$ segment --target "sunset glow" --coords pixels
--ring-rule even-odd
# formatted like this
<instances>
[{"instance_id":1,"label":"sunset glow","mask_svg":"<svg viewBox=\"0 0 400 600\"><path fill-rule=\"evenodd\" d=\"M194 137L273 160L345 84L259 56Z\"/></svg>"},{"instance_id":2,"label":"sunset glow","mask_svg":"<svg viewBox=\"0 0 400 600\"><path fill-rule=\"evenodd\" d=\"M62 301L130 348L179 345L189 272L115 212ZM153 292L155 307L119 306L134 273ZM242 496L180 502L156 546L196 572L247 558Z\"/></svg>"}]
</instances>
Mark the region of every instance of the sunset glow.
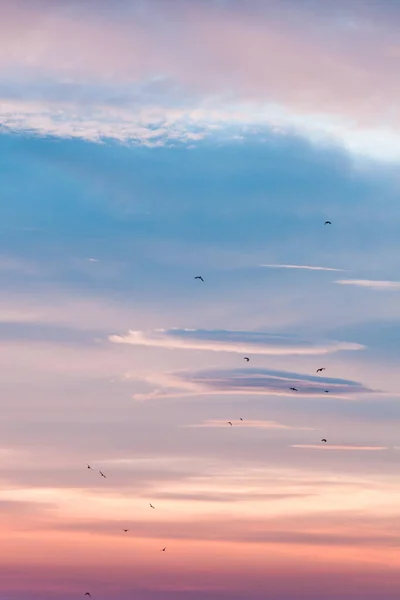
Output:
<instances>
[{"instance_id":1,"label":"sunset glow","mask_svg":"<svg viewBox=\"0 0 400 600\"><path fill-rule=\"evenodd\" d=\"M399 167L400 157L400 43L400 1L375 0L0 0L0 229L0 600L65 600L91 598L95 600L398 600L400 585L400 374Z\"/></svg>"}]
</instances>

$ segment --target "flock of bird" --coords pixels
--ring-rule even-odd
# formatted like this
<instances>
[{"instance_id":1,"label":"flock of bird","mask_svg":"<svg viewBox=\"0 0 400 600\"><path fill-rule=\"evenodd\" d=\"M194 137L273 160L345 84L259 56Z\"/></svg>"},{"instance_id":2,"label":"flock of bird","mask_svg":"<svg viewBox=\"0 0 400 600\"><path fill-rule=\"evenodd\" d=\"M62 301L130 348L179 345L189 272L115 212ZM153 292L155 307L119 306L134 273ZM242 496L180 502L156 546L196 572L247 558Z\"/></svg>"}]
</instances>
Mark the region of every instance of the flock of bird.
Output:
<instances>
[{"instance_id":1,"label":"flock of bird","mask_svg":"<svg viewBox=\"0 0 400 600\"><path fill-rule=\"evenodd\" d=\"M195 280L199 280L204 283L204 278L199 275L194 277ZM321 367L316 370L317 374L327 369L325 367ZM245 355L244 359L248 364L250 361L250 357L246 356ZM106 478L106 476L103 472L99 470L100 477ZM294 387L290 387L289 390L296 392L299 390ZM327 439L322 437L321 442L323 443L327 443ZM151 509L155 509L155 507L152 503L148 503ZM130 529L122 529L123 533L128 533ZM91 597L91 593L86 591L85 596ZM333 224L329 221L325 221L325 225L330 225ZM230 420L226 423L233 427L233 424ZM86 466L90 470L95 470L89 465ZM167 548L166 546L160 551L165 552ZM329 390L325 390L325 393L329 393ZM243 421L242 416L238 420Z\"/></svg>"},{"instance_id":2,"label":"flock of bird","mask_svg":"<svg viewBox=\"0 0 400 600\"><path fill-rule=\"evenodd\" d=\"M321 372L326 370L326 368L325 367L321 367L316 370L317 374ZM196 280L200 280L204 283L204 280L202 276L195 276L194 279ZM290 387L289 389L294 392L298 392L298 389L294 387ZM331 221L328 220L323 224L328 225L332 225ZM244 359L247 362L251 361L249 357L245 356ZM321 438L321 442L326 443L327 441L324 437L322 440ZM234 424L230 421L226 422L231 426ZM324 390L325 393L329 393L329 390ZM243 417L238 420L243 421Z\"/></svg>"}]
</instances>

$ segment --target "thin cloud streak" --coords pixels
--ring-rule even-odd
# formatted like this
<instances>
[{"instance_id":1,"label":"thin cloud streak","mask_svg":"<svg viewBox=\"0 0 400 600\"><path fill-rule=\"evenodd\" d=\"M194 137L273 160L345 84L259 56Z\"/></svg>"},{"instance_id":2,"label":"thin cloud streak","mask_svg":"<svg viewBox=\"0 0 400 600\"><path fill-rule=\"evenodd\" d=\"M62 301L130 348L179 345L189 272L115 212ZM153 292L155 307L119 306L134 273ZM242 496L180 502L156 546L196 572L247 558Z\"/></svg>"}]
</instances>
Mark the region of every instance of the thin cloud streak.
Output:
<instances>
[{"instance_id":1,"label":"thin cloud streak","mask_svg":"<svg viewBox=\"0 0 400 600\"><path fill-rule=\"evenodd\" d=\"M293 269L309 270L314 271L329 271L342 272L346 270L342 269L333 268L325 267L314 266L302 265L280 264L261 264L260 267L269 268Z\"/></svg>"},{"instance_id":2,"label":"thin cloud streak","mask_svg":"<svg viewBox=\"0 0 400 600\"><path fill-rule=\"evenodd\" d=\"M383 290L400 290L400 282L396 281L380 280L338 280L334 282L341 285L348 285L367 288Z\"/></svg>"},{"instance_id":3,"label":"thin cloud streak","mask_svg":"<svg viewBox=\"0 0 400 600\"><path fill-rule=\"evenodd\" d=\"M150 346L174 349L192 349L222 352L248 353L266 355L321 355L344 350L359 350L365 348L361 344L345 342L317 341L307 340L293 336L264 333L222 330L160 329L151 331L130 330L126 335L112 335L108 338L112 343L121 344L130 344L134 346Z\"/></svg>"},{"instance_id":4,"label":"thin cloud streak","mask_svg":"<svg viewBox=\"0 0 400 600\"><path fill-rule=\"evenodd\" d=\"M388 450L388 448L383 446L366 446L344 445L336 445L326 444L298 444L290 445L290 447L295 448L309 449L326 451L328 450L351 451L379 451Z\"/></svg>"},{"instance_id":5,"label":"thin cloud streak","mask_svg":"<svg viewBox=\"0 0 400 600\"><path fill-rule=\"evenodd\" d=\"M282 424L275 421L249 420L245 420L241 421L236 419L231 419L232 423L241 427L242 428L269 429L290 430L306 430L310 431L315 429L313 428L308 428L291 426ZM227 421L217 420L209 420L202 423L181 426L187 428L226 428L227 424Z\"/></svg>"}]
</instances>

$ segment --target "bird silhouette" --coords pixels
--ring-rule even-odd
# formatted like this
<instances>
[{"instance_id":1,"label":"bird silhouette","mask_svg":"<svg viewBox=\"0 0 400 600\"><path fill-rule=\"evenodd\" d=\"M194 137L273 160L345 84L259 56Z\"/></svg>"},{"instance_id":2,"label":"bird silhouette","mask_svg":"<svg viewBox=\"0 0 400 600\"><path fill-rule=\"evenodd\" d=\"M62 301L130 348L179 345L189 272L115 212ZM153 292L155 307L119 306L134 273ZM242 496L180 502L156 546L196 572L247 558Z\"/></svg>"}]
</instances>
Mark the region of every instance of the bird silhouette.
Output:
<instances>
[{"instance_id":1,"label":"bird silhouette","mask_svg":"<svg viewBox=\"0 0 400 600\"><path fill-rule=\"evenodd\" d=\"M106 478L106 476L99 470L100 475L104 478Z\"/></svg>"},{"instance_id":2,"label":"bird silhouette","mask_svg":"<svg viewBox=\"0 0 400 600\"><path fill-rule=\"evenodd\" d=\"M320 441L325 443L328 441L324 438Z\"/></svg>"},{"instance_id":3,"label":"bird silhouette","mask_svg":"<svg viewBox=\"0 0 400 600\"><path fill-rule=\"evenodd\" d=\"M166 547L165 546L162 550L164 553L166 551Z\"/></svg>"},{"instance_id":4,"label":"bird silhouette","mask_svg":"<svg viewBox=\"0 0 400 600\"><path fill-rule=\"evenodd\" d=\"M228 421L230 422L226 422L231 426L232 426L232 422Z\"/></svg>"},{"instance_id":5,"label":"bird silhouette","mask_svg":"<svg viewBox=\"0 0 400 600\"><path fill-rule=\"evenodd\" d=\"M329 390L325 390L325 393L329 393Z\"/></svg>"},{"instance_id":6,"label":"bird silhouette","mask_svg":"<svg viewBox=\"0 0 400 600\"><path fill-rule=\"evenodd\" d=\"M295 391L299 391L294 387L290 387L290 390Z\"/></svg>"},{"instance_id":7,"label":"bird silhouette","mask_svg":"<svg viewBox=\"0 0 400 600\"><path fill-rule=\"evenodd\" d=\"M89 465L87 465L87 469L93 470L91 466Z\"/></svg>"},{"instance_id":8,"label":"bird silhouette","mask_svg":"<svg viewBox=\"0 0 400 600\"><path fill-rule=\"evenodd\" d=\"M325 225L332 224L330 221L327 221L326 220Z\"/></svg>"},{"instance_id":9,"label":"bird silhouette","mask_svg":"<svg viewBox=\"0 0 400 600\"><path fill-rule=\"evenodd\" d=\"M243 418L239 418L241 422L242 420L243 422Z\"/></svg>"},{"instance_id":10,"label":"bird silhouette","mask_svg":"<svg viewBox=\"0 0 400 600\"><path fill-rule=\"evenodd\" d=\"M126 532L130 531L128 529L123 529L122 531Z\"/></svg>"},{"instance_id":11,"label":"bird silhouette","mask_svg":"<svg viewBox=\"0 0 400 600\"><path fill-rule=\"evenodd\" d=\"M156 509L155 508L150 502L149 505L152 509Z\"/></svg>"},{"instance_id":12,"label":"bird silhouette","mask_svg":"<svg viewBox=\"0 0 400 600\"><path fill-rule=\"evenodd\" d=\"M203 280L202 276L198 276L194 277L194 279L198 279L202 281L203 282L204 282L204 278Z\"/></svg>"},{"instance_id":13,"label":"bird silhouette","mask_svg":"<svg viewBox=\"0 0 400 600\"><path fill-rule=\"evenodd\" d=\"M321 372L327 369L323 368L318 368L316 372L319 373L317 372Z\"/></svg>"},{"instance_id":14,"label":"bird silhouette","mask_svg":"<svg viewBox=\"0 0 400 600\"><path fill-rule=\"evenodd\" d=\"M249 357L244 357L244 360L248 362L249 362L250 358L249 360Z\"/></svg>"}]
</instances>

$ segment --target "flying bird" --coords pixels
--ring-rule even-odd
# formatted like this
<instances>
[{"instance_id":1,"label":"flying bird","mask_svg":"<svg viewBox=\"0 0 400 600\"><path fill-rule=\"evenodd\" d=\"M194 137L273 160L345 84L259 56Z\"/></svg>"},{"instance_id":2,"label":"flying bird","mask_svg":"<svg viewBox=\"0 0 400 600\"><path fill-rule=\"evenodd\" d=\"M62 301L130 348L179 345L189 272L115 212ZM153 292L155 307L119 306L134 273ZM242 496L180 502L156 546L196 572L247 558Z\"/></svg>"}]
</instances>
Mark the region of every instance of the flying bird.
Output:
<instances>
[{"instance_id":1,"label":"flying bird","mask_svg":"<svg viewBox=\"0 0 400 600\"><path fill-rule=\"evenodd\" d=\"M327 221L326 220L325 225L332 224L330 221Z\"/></svg>"},{"instance_id":2,"label":"flying bird","mask_svg":"<svg viewBox=\"0 0 400 600\"><path fill-rule=\"evenodd\" d=\"M240 421L243 421L243 418L240 418Z\"/></svg>"},{"instance_id":3,"label":"flying bird","mask_svg":"<svg viewBox=\"0 0 400 600\"><path fill-rule=\"evenodd\" d=\"M198 279L202 281L203 282L204 282L204 278L203 280L202 276L198 276L194 277L195 280Z\"/></svg>"},{"instance_id":4,"label":"flying bird","mask_svg":"<svg viewBox=\"0 0 400 600\"><path fill-rule=\"evenodd\" d=\"M166 551L166 547L165 546L162 550L164 553Z\"/></svg>"},{"instance_id":5,"label":"flying bird","mask_svg":"<svg viewBox=\"0 0 400 600\"><path fill-rule=\"evenodd\" d=\"M318 368L316 372L319 373L317 372L321 372L327 369L325 368Z\"/></svg>"},{"instance_id":6,"label":"flying bird","mask_svg":"<svg viewBox=\"0 0 400 600\"><path fill-rule=\"evenodd\" d=\"M325 443L328 441L324 438L320 441Z\"/></svg>"},{"instance_id":7,"label":"flying bird","mask_svg":"<svg viewBox=\"0 0 400 600\"><path fill-rule=\"evenodd\" d=\"M329 390L325 390L325 393L329 393Z\"/></svg>"},{"instance_id":8,"label":"flying bird","mask_svg":"<svg viewBox=\"0 0 400 600\"><path fill-rule=\"evenodd\" d=\"M299 391L294 387L290 387L290 390L295 391Z\"/></svg>"},{"instance_id":9,"label":"flying bird","mask_svg":"<svg viewBox=\"0 0 400 600\"><path fill-rule=\"evenodd\" d=\"M250 357L244 357L244 361L245 359L248 363L250 359L248 358Z\"/></svg>"},{"instance_id":10,"label":"flying bird","mask_svg":"<svg viewBox=\"0 0 400 600\"><path fill-rule=\"evenodd\" d=\"M104 478L106 478L106 476L99 470L100 475Z\"/></svg>"},{"instance_id":11,"label":"flying bird","mask_svg":"<svg viewBox=\"0 0 400 600\"><path fill-rule=\"evenodd\" d=\"M156 509L155 508L150 502L149 505L152 509Z\"/></svg>"},{"instance_id":12,"label":"flying bird","mask_svg":"<svg viewBox=\"0 0 400 600\"><path fill-rule=\"evenodd\" d=\"M230 422L226 422L231 426L232 426L232 422L228 421Z\"/></svg>"},{"instance_id":13,"label":"flying bird","mask_svg":"<svg viewBox=\"0 0 400 600\"><path fill-rule=\"evenodd\" d=\"M128 529L123 529L122 531L126 532L130 531Z\"/></svg>"},{"instance_id":14,"label":"flying bird","mask_svg":"<svg viewBox=\"0 0 400 600\"><path fill-rule=\"evenodd\" d=\"M87 465L87 468L91 470L93 470L91 466L89 465Z\"/></svg>"}]
</instances>

